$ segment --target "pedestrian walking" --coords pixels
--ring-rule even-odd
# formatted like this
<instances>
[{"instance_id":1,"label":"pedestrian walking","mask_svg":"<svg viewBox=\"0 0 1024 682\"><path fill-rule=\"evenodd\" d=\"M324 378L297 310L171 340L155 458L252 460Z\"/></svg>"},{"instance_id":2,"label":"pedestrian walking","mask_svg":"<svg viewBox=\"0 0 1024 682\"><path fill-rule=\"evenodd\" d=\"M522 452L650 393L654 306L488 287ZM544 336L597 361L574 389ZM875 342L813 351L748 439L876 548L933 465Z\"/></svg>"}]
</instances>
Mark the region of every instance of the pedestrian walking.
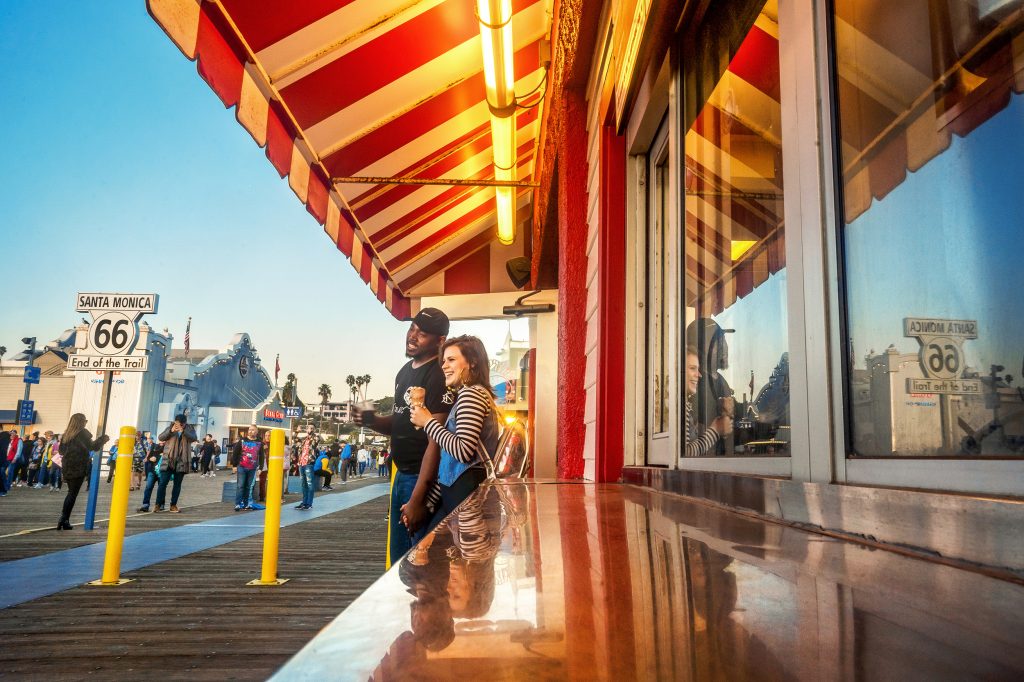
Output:
<instances>
[{"instance_id":1,"label":"pedestrian walking","mask_svg":"<svg viewBox=\"0 0 1024 682\"><path fill-rule=\"evenodd\" d=\"M38 489L43 486L39 481L39 475L42 465L46 441L44 437L40 437L35 439L29 458L28 467L28 476L27 485L32 488Z\"/></svg>"},{"instance_id":2,"label":"pedestrian walking","mask_svg":"<svg viewBox=\"0 0 1024 682\"><path fill-rule=\"evenodd\" d=\"M328 449L328 467L331 473L335 475L339 474L340 454L341 449L337 440L334 440Z\"/></svg>"},{"instance_id":3,"label":"pedestrian walking","mask_svg":"<svg viewBox=\"0 0 1024 682\"><path fill-rule=\"evenodd\" d=\"M378 477L386 477L386 466L385 468L386 461L385 450L380 450L377 455L377 465Z\"/></svg>"},{"instance_id":4,"label":"pedestrian walking","mask_svg":"<svg viewBox=\"0 0 1024 682\"><path fill-rule=\"evenodd\" d=\"M0 497L6 496L8 488L6 477L8 463L6 458L11 441L12 435L16 435L16 431L0 431Z\"/></svg>"},{"instance_id":5,"label":"pedestrian walking","mask_svg":"<svg viewBox=\"0 0 1024 682\"><path fill-rule=\"evenodd\" d=\"M349 473L349 465L353 455L351 446L347 441L342 449L340 457L340 462L341 480L342 484L347 484L347 481Z\"/></svg>"},{"instance_id":6,"label":"pedestrian walking","mask_svg":"<svg viewBox=\"0 0 1024 682\"><path fill-rule=\"evenodd\" d=\"M389 556L392 563L397 562L425 533L425 526L433 514L428 505L427 493L434 488L439 457L438 446L410 422L410 404L423 403L429 413L445 420L454 401L445 384L445 378L438 361L439 351L449 331L449 318L437 308L423 308L414 318L405 336L405 352L410 361L400 369L395 380L394 407L391 415L370 415L370 422L365 424L360 410L354 414L356 424L367 426L380 433L391 436L392 452L398 471L392 484L389 512Z\"/></svg>"},{"instance_id":7,"label":"pedestrian walking","mask_svg":"<svg viewBox=\"0 0 1024 682\"><path fill-rule=\"evenodd\" d=\"M314 487L313 474L317 449L317 441L315 432L311 430L303 441L299 448L298 464L303 498L301 503L294 508L306 511L312 507L314 496Z\"/></svg>"},{"instance_id":8,"label":"pedestrian walking","mask_svg":"<svg viewBox=\"0 0 1024 682\"><path fill-rule=\"evenodd\" d=\"M142 433L138 432L136 437L132 460L132 472L130 488L131 491L141 489L145 467L145 461L147 454L147 447L146 441Z\"/></svg>"},{"instance_id":9,"label":"pedestrian walking","mask_svg":"<svg viewBox=\"0 0 1024 682\"><path fill-rule=\"evenodd\" d=\"M160 440L165 442L163 457L160 464L160 477L157 493L155 511L159 512L164 510L166 487L173 480L170 509L170 513L180 513L177 505L183 480L190 468L191 446L197 439L194 428L188 425L185 414L179 414L160 436Z\"/></svg>"},{"instance_id":10,"label":"pedestrian walking","mask_svg":"<svg viewBox=\"0 0 1024 682\"><path fill-rule=\"evenodd\" d=\"M368 462L369 453L365 446L360 448L357 454L358 476L362 479Z\"/></svg>"},{"instance_id":11,"label":"pedestrian walking","mask_svg":"<svg viewBox=\"0 0 1024 682\"><path fill-rule=\"evenodd\" d=\"M211 465L216 447L212 434L205 434L202 444L199 449L200 455L200 467L201 477L209 477Z\"/></svg>"},{"instance_id":12,"label":"pedestrian walking","mask_svg":"<svg viewBox=\"0 0 1024 682\"><path fill-rule=\"evenodd\" d=\"M71 417L64 433L60 452L62 456L63 473L68 485L68 491L63 503L61 516L57 526L57 530L71 530L70 517L83 482L88 475L90 468L90 452L100 449L110 438L104 434L94 439L85 427L87 420L83 413L75 413Z\"/></svg>"},{"instance_id":13,"label":"pedestrian walking","mask_svg":"<svg viewBox=\"0 0 1024 682\"><path fill-rule=\"evenodd\" d=\"M37 481L39 489L49 486L50 480L50 462L55 442L55 438L52 431L48 430L44 433L45 444L42 450L42 454L40 468Z\"/></svg>"},{"instance_id":14,"label":"pedestrian walking","mask_svg":"<svg viewBox=\"0 0 1024 682\"><path fill-rule=\"evenodd\" d=\"M58 434L54 439L51 451L50 462L50 488L51 492L61 490L63 482L62 467L62 456L60 450L62 436Z\"/></svg>"},{"instance_id":15,"label":"pedestrian walking","mask_svg":"<svg viewBox=\"0 0 1024 682\"><path fill-rule=\"evenodd\" d=\"M160 472L160 465L163 454L164 442L160 441L154 444L151 437L147 456L144 463L144 473L146 481L143 502L137 512L149 512L152 492L155 486L159 482Z\"/></svg>"},{"instance_id":16,"label":"pedestrian walking","mask_svg":"<svg viewBox=\"0 0 1024 682\"><path fill-rule=\"evenodd\" d=\"M116 463L118 448L118 443L115 441L110 447L107 459L108 474L107 479L108 484L112 482L116 467Z\"/></svg>"},{"instance_id":17,"label":"pedestrian walking","mask_svg":"<svg viewBox=\"0 0 1024 682\"><path fill-rule=\"evenodd\" d=\"M250 426L245 437L239 438L236 442L233 449L230 462L237 475L236 481L235 512L241 511L245 509L262 509L263 507L254 503L253 492L256 477L265 461L266 454L263 443L260 439L258 430L256 426Z\"/></svg>"},{"instance_id":18,"label":"pedestrian walking","mask_svg":"<svg viewBox=\"0 0 1024 682\"><path fill-rule=\"evenodd\" d=\"M28 461L32 448L34 444L33 439L38 436L38 432L34 432L29 438L16 440L12 441L12 449L8 456L8 485L11 487L22 487L27 479L27 469Z\"/></svg>"}]
</instances>

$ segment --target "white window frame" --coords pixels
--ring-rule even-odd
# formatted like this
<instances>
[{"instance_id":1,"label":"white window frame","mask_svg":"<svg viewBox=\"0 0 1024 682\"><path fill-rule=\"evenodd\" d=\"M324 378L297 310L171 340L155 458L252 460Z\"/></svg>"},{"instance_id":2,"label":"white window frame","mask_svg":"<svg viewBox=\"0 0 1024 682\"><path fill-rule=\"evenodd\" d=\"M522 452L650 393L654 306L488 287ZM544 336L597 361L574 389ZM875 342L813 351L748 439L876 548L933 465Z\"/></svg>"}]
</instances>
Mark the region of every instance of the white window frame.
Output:
<instances>
[{"instance_id":1,"label":"white window frame","mask_svg":"<svg viewBox=\"0 0 1024 682\"><path fill-rule=\"evenodd\" d=\"M808 480L873 486L900 487L1006 496L1024 496L1024 459L946 458L848 458L849 439L842 363L846 355L841 322L844 304L839 281L840 266L838 261L841 219L838 202L839 181L834 146L839 137L833 110L830 23L830 3L820 0L779 0L780 20L785 6L787 14L805 18L797 37L797 49L815 57L796 61L796 75L804 85L802 97L809 100L817 94L815 135L809 135L810 125L803 126L802 147L816 146L818 161L806 165L819 175L814 184L808 171L800 203L820 201L821 231L814 231L812 243L804 251L804 289L811 294L804 309L809 329L828 330L827 335L816 334L808 343L804 363L813 393L829 399L810 401L804 413L791 412L807 424L828 425L807 436L810 471ZM799 112L809 112L812 103L802 101ZM810 160L810 149L803 149L800 158ZM801 230L806 239L811 230Z\"/></svg>"},{"instance_id":2,"label":"white window frame","mask_svg":"<svg viewBox=\"0 0 1024 682\"><path fill-rule=\"evenodd\" d=\"M780 39L780 58L782 105L783 166L786 170L784 183L786 234L787 310L790 369L790 407L791 423L795 428L802 418L801 408L806 409L806 404L794 400L794 394L803 387L799 382L794 386L794 365L802 361L800 344L795 341L805 336L804 320L793 312L801 309L798 280L793 271L800 272L801 241L792 239L791 234L800 230L800 216L796 194L792 188L795 183L790 178L800 166L796 142L801 132L793 116L786 117L787 104L792 106L797 94L794 63L783 61L782 43ZM788 478L805 476L808 468L806 443L800 442L793 432L790 444L790 456L677 458L676 468L683 470L719 472ZM673 99L674 110L671 119L675 136L673 147L678 159L685 158L685 132L682 128L681 104ZM680 65L673 73L673 85L675 92L686 92L683 81L682 57L676 60ZM780 0L780 36L784 26L781 7L787 0ZM683 197L678 198L678 211L684 210ZM683 240L680 234L679 254L683 252ZM677 179L677 187L682 189L681 179ZM679 442L683 443L683 435L679 434Z\"/></svg>"}]
</instances>

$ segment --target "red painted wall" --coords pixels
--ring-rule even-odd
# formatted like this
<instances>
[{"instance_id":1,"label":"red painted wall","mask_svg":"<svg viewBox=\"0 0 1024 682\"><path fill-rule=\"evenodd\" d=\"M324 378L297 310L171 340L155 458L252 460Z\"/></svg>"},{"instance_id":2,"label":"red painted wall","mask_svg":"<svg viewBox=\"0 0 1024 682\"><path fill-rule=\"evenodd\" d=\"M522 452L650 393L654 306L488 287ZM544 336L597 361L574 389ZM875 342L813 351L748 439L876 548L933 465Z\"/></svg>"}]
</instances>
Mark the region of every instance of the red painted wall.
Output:
<instances>
[{"instance_id":1,"label":"red painted wall","mask_svg":"<svg viewBox=\"0 0 1024 682\"><path fill-rule=\"evenodd\" d=\"M564 117L560 130L561 137L557 162L559 232L558 237L559 289L557 313L559 317L558 338L559 373L557 402L558 408L557 459L559 478L577 479L583 476L584 423L586 354L585 350L586 328L585 313L586 307L587 173L586 154L587 144L585 99L579 91L567 91L564 96Z\"/></svg>"}]
</instances>

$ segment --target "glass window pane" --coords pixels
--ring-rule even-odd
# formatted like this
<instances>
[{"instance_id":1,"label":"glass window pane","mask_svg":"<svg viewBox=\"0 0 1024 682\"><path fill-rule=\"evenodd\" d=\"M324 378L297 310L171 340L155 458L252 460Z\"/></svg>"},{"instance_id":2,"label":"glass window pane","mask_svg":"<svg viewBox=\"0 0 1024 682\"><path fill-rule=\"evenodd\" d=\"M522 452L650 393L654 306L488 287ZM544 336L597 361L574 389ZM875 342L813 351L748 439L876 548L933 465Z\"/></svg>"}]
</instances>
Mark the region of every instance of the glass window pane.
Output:
<instances>
[{"instance_id":1,"label":"glass window pane","mask_svg":"<svg viewBox=\"0 0 1024 682\"><path fill-rule=\"evenodd\" d=\"M679 456L752 455L789 455L789 396L782 155L778 46L780 37L775 1L715 4L691 44L696 47L684 55L685 194L684 287L685 320L685 444Z\"/></svg>"},{"instance_id":2,"label":"glass window pane","mask_svg":"<svg viewBox=\"0 0 1024 682\"><path fill-rule=\"evenodd\" d=\"M842 239L845 276L852 456L1019 456L1024 454L1024 306L1022 261L1024 230L1019 212L1024 133L1024 0L836 0L834 20L843 211Z\"/></svg>"}]
</instances>

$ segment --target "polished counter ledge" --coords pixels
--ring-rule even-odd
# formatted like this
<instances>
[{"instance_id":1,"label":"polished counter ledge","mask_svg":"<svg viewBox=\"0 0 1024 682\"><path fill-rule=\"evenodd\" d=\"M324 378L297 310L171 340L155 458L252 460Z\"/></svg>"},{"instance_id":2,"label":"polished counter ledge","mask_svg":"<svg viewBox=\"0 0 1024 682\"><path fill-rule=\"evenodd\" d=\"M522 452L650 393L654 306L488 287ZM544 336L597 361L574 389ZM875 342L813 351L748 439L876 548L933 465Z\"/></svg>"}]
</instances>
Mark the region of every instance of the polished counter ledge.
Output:
<instances>
[{"instance_id":1,"label":"polished counter ledge","mask_svg":"<svg viewBox=\"0 0 1024 682\"><path fill-rule=\"evenodd\" d=\"M532 481L486 484L291 659L273 678L279 680L668 680L871 680L1024 680L1024 587L1011 581L743 515L680 496L631 485Z\"/></svg>"}]
</instances>

